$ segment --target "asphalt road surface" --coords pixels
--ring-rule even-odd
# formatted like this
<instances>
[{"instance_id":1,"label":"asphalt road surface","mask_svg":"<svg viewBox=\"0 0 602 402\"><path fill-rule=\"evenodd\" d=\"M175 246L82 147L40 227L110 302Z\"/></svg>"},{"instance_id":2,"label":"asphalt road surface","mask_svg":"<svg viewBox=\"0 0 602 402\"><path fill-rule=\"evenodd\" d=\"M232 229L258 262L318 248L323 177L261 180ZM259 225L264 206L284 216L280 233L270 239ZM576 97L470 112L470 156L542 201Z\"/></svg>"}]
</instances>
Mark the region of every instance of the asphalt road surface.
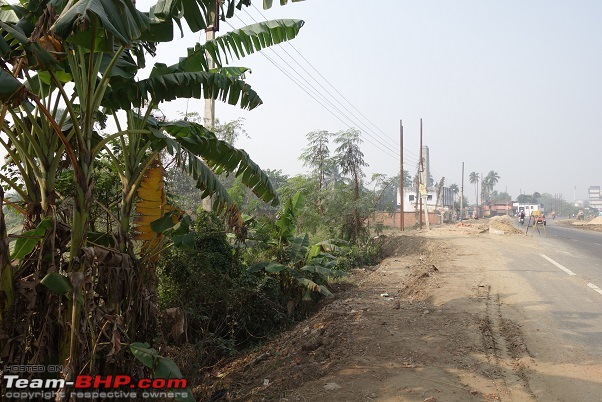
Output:
<instances>
[{"instance_id":1,"label":"asphalt road surface","mask_svg":"<svg viewBox=\"0 0 602 402\"><path fill-rule=\"evenodd\" d=\"M549 220L546 228L539 233L529 228L530 240L525 239L510 256L509 270L526 281L531 291L524 291L517 283L516 294L509 289L502 297L524 315L522 324L527 336L531 338L529 344L530 351L537 362L537 369L532 372L531 387L538 398L557 400L600 400L602 392L602 233L564 226ZM517 226L526 231L526 226Z\"/></svg>"}]
</instances>

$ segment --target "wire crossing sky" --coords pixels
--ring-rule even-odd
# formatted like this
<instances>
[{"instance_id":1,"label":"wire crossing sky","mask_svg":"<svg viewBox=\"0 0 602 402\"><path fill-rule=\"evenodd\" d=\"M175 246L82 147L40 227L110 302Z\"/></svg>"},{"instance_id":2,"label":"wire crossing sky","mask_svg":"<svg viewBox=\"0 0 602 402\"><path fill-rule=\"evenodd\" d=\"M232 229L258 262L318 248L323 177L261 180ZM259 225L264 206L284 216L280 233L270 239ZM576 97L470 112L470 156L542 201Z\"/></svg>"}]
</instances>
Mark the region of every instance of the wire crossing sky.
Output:
<instances>
[{"instance_id":1,"label":"wire crossing sky","mask_svg":"<svg viewBox=\"0 0 602 402\"><path fill-rule=\"evenodd\" d=\"M260 0L219 26L222 33L267 19L294 18L306 21L297 39L230 63L251 68L246 80L265 102L257 109L249 112L217 102L216 115L223 123L243 116L250 139L241 138L236 146L245 149L262 168L279 169L290 175L306 172L298 158L306 144L306 133L316 130L338 131L353 127L361 130L368 178L374 173L399 174L399 119L404 120L404 169L414 176L419 156L419 121L423 118L424 145L429 146L432 177L436 183L444 176L447 184L461 184L461 166L465 162L465 194L471 199L470 171L485 175L493 169L501 178L495 189L508 192L515 198L520 193L561 193L566 200L587 198L587 187L602 184L602 171L599 167L602 148L602 73L602 2L549 0L486 2L480 0L434 1L386 0L372 3L356 0L308 0L262 11ZM184 38L159 46L156 62L173 63L205 35L188 32ZM191 99L160 105L165 116L176 116L185 111L203 113L203 100ZM138 9L148 9L154 2L137 0Z\"/></svg>"}]
</instances>

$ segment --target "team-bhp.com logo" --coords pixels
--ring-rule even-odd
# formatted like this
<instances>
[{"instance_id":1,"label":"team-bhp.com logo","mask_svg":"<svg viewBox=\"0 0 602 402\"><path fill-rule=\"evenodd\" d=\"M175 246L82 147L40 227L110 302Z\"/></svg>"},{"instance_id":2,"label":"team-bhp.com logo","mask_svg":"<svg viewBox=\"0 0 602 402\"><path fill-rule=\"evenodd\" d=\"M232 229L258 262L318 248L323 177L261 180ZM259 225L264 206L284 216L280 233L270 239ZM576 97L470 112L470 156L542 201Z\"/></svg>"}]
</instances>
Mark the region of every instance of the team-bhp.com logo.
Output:
<instances>
[{"instance_id":1,"label":"team-bhp.com logo","mask_svg":"<svg viewBox=\"0 0 602 402\"><path fill-rule=\"evenodd\" d=\"M55 378L35 379L23 378L22 372L60 372L40 366L35 367L46 369L42 371L30 370L31 366L9 366L5 370L2 380L2 385L5 391L4 397L8 399L19 400L38 398L50 400L55 399L57 393L61 392L65 396L63 389L70 389L69 396L77 400L103 398L117 399L138 398L188 398L187 380L175 378L164 379L160 378L148 378L134 379L128 375L109 375L105 376L95 375L78 375L73 382Z\"/></svg>"}]
</instances>

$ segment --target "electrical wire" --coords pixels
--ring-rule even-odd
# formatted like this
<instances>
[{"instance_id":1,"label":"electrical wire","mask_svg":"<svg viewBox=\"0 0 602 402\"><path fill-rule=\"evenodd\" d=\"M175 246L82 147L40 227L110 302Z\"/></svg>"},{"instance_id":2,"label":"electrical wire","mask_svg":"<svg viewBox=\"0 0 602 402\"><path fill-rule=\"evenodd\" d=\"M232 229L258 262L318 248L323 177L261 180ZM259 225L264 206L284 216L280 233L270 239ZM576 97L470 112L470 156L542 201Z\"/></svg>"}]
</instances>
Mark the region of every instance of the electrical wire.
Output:
<instances>
[{"instance_id":1,"label":"electrical wire","mask_svg":"<svg viewBox=\"0 0 602 402\"><path fill-rule=\"evenodd\" d=\"M377 126L357 108L314 66L292 43L286 41L286 44L292 48L329 86L359 114L375 128L384 135L385 140L391 141L390 137L381 129ZM310 73L293 57L286 51L282 45L279 45L285 53L311 77L315 80L321 88L325 90L328 94L345 108L348 112L353 113L340 102L336 98L330 91L320 84L318 80ZM253 4L250 5L267 21L267 17ZM414 156L416 161L419 156L406 148L404 148L404 152ZM247 10L243 9L244 12L248 15L256 22L258 22ZM392 141L395 147L399 147L399 142ZM374 130L370 129L375 135Z\"/></svg>"},{"instance_id":2,"label":"electrical wire","mask_svg":"<svg viewBox=\"0 0 602 402\"><path fill-rule=\"evenodd\" d=\"M299 87L315 101L326 110L345 125L351 128L348 122L345 121L328 107L324 103L328 103L345 118L353 123L353 120L343 113L327 99L319 94L319 91L305 80L301 74L289 64L285 62L289 67L293 71L310 86L318 97L322 96L323 101L318 100L314 94L294 77L290 74L274 60L265 54L265 52L259 52L264 57L284 74L288 78ZM380 146L369 139L364 137L365 140L388 156L398 161L399 156L391 151L390 149L381 143ZM245 21L240 18L239 16L235 15L243 24L248 25ZM227 21L226 22L232 29L236 29Z\"/></svg>"}]
</instances>

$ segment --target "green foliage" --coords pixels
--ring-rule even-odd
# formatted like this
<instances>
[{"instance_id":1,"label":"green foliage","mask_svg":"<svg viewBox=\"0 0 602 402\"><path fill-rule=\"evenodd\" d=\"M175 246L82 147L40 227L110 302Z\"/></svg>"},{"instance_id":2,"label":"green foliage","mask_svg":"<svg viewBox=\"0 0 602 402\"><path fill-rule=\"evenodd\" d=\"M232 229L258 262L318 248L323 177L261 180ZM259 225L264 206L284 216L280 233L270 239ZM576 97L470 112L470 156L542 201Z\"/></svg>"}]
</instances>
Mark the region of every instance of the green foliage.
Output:
<instances>
[{"instance_id":1,"label":"green foliage","mask_svg":"<svg viewBox=\"0 0 602 402\"><path fill-rule=\"evenodd\" d=\"M264 261L252 265L249 271L254 272L264 271L278 280L284 294L295 303L301 300L307 301L312 300L312 291L327 297L333 297L327 286L329 280L345 274L335 269L337 257L329 253L338 250L337 242L322 242L311 247L308 234L295 236L298 213L304 204L305 198L301 191L286 200L279 217L273 224L274 228L271 232L274 236L271 240L267 240L266 255L271 257L271 261Z\"/></svg>"},{"instance_id":2,"label":"green foliage","mask_svg":"<svg viewBox=\"0 0 602 402\"><path fill-rule=\"evenodd\" d=\"M23 224L24 217L16 208L9 204L3 204L2 207L2 211L4 214L5 223L8 233L10 233L19 226Z\"/></svg>"},{"instance_id":3,"label":"green foliage","mask_svg":"<svg viewBox=\"0 0 602 402\"><path fill-rule=\"evenodd\" d=\"M168 379L173 378L180 379L184 378L176 364L170 359L159 355L158 352L147 343L133 342L135 343L130 344L130 350L133 355L148 368L152 369L154 379L155 378ZM195 399L191 390L187 388L187 397L177 396L175 399L180 402L194 402Z\"/></svg>"},{"instance_id":4,"label":"green foliage","mask_svg":"<svg viewBox=\"0 0 602 402\"><path fill-rule=\"evenodd\" d=\"M336 268L342 271L348 271L353 268L358 267L375 265L381 261L383 257L382 246L382 242L380 238L375 239L371 239L362 246L354 245L344 249L344 252L339 256Z\"/></svg>"},{"instance_id":5,"label":"green foliage","mask_svg":"<svg viewBox=\"0 0 602 402\"><path fill-rule=\"evenodd\" d=\"M13 251L11 254L11 259L22 259L33 251L36 246L40 243L48 230L52 228L52 218L47 217L34 229L23 233L17 237Z\"/></svg>"},{"instance_id":6,"label":"green foliage","mask_svg":"<svg viewBox=\"0 0 602 402\"><path fill-rule=\"evenodd\" d=\"M277 191L279 198L284 200L293 198L297 193L303 193L305 197L305 201L303 205L299 207L296 213L296 219L295 228L298 233L306 233L315 234L321 226L328 224L320 213L317 207L320 196L319 184L316 179L304 176L295 176L287 180Z\"/></svg>"},{"instance_id":7,"label":"green foliage","mask_svg":"<svg viewBox=\"0 0 602 402\"><path fill-rule=\"evenodd\" d=\"M256 339L266 336L289 321L284 306L286 302L282 296L277 282L268 276L252 273L241 266L237 253L229 244L223 225L215 215L202 211L192 226L195 239L194 251L172 248L165 253L158 268L159 283L159 308L164 309L175 307L181 307L186 314L188 325L188 340L202 348L204 361L209 362L232 353Z\"/></svg>"},{"instance_id":8,"label":"green foliage","mask_svg":"<svg viewBox=\"0 0 602 402\"><path fill-rule=\"evenodd\" d=\"M106 233L111 233L114 219L108 211L111 206L119 202L121 195L121 185L119 177L115 171L109 159L105 156L101 156L92 167L92 174L95 179L95 184L92 189L92 193L95 200L89 211L90 217L90 231L102 230ZM59 172L56 183L56 189L63 198L73 198L75 195L75 189L73 185L74 177L74 173L72 168L68 168Z\"/></svg>"}]
</instances>

